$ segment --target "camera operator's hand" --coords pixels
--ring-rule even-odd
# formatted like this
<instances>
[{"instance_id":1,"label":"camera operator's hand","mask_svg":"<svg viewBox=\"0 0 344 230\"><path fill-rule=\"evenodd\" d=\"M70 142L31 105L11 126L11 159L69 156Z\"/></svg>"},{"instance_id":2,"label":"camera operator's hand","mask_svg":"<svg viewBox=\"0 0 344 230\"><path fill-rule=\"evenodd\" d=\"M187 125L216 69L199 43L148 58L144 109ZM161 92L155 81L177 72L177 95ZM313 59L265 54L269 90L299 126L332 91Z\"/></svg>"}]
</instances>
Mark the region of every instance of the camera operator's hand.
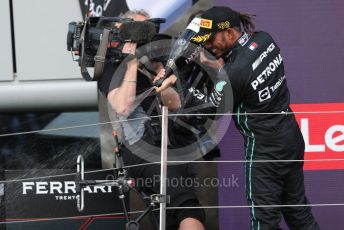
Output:
<instances>
[{"instance_id":1,"label":"camera operator's hand","mask_svg":"<svg viewBox=\"0 0 344 230\"><path fill-rule=\"evenodd\" d=\"M159 93L164 90L172 86L176 82L177 78L173 73L172 75L165 79L160 87L155 87L156 92ZM157 81L165 76L165 69L162 69L153 80L153 84Z\"/></svg>"},{"instance_id":2,"label":"camera operator's hand","mask_svg":"<svg viewBox=\"0 0 344 230\"><path fill-rule=\"evenodd\" d=\"M137 46L137 43L133 42L126 42L123 47L122 52L122 53L135 55L136 50Z\"/></svg>"},{"instance_id":3,"label":"camera operator's hand","mask_svg":"<svg viewBox=\"0 0 344 230\"><path fill-rule=\"evenodd\" d=\"M135 68L134 72L135 71L137 71L138 59L134 56L136 51L137 45L137 43L133 42L126 42L123 47L122 52L122 53L130 55L132 55L127 63L128 68Z\"/></svg>"}]
</instances>

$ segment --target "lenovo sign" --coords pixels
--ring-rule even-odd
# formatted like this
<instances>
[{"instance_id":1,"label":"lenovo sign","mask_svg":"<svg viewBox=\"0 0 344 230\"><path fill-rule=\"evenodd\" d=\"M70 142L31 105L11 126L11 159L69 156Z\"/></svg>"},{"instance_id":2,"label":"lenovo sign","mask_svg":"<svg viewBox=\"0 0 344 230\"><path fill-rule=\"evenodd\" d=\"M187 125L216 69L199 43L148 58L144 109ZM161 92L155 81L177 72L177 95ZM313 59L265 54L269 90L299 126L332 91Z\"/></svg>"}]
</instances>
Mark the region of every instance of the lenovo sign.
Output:
<instances>
[{"instance_id":1,"label":"lenovo sign","mask_svg":"<svg viewBox=\"0 0 344 230\"><path fill-rule=\"evenodd\" d=\"M327 103L325 104L295 104L291 106L294 111L305 141L305 160L320 160L318 161L306 161L304 167L305 170L317 170L340 169L344 169L344 112L339 112L344 110L344 103ZM322 159L328 159L324 161L319 161ZM335 161L332 159L343 159Z\"/></svg>"}]
</instances>

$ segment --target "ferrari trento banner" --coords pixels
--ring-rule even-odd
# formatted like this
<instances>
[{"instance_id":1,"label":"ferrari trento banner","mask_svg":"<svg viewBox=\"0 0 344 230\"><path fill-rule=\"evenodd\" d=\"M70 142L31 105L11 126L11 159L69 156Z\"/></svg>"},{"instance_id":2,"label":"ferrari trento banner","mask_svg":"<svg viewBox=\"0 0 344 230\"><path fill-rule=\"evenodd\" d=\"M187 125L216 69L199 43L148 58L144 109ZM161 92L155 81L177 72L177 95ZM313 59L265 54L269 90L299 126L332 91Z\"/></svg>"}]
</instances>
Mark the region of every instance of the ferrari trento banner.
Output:
<instances>
[{"instance_id":1,"label":"ferrari trento banner","mask_svg":"<svg viewBox=\"0 0 344 230\"><path fill-rule=\"evenodd\" d=\"M6 180L11 182L6 183L4 192L6 208L6 219L26 219L49 218L57 218L72 217L90 215L101 215L107 213L122 213L123 211L121 203L118 197L117 188L109 186L87 186L85 189L85 210L80 214L77 209L77 197L74 171L68 170L59 170L53 169L51 170L30 170L24 171L20 170L12 171L5 171ZM113 175L112 171L89 173L85 174L86 179L93 179L99 180L112 179ZM24 174L29 179L23 179ZM68 174L65 176L54 176ZM34 179L38 177L43 179Z\"/></svg>"}]
</instances>

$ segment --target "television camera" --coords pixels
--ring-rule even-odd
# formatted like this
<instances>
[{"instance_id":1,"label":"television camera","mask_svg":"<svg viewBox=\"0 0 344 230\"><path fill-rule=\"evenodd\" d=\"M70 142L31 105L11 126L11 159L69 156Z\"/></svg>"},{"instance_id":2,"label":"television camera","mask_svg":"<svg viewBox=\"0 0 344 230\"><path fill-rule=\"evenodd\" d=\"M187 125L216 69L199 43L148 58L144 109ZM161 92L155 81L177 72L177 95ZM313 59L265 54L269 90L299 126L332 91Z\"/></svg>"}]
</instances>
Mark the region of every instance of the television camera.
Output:
<instances>
[{"instance_id":1,"label":"television camera","mask_svg":"<svg viewBox=\"0 0 344 230\"><path fill-rule=\"evenodd\" d=\"M112 17L86 17L85 21L81 22L70 22L68 26L67 41L67 50L72 52L73 58L79 64L83 78L88 81L95 81L99 79L102 73L105 60L109 60L113 63L119 63L128 55L121 52L126 41L132 41L142 45L150 42L154 36L159 30L160 24L165 22L165 19L161 18L154 18L143 21L134 21L128 18ZM88 67L94 67L94 77L90 76L87 70Z\"/></svg>"}]
</instances>

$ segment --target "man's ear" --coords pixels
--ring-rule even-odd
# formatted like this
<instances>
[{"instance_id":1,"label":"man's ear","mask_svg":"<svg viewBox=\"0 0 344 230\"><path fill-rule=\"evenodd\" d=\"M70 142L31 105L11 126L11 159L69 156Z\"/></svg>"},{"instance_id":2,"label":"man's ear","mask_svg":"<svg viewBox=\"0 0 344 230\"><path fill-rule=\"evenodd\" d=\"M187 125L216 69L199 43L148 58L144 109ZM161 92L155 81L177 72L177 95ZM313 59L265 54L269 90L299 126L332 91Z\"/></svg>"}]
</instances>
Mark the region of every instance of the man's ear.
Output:
<instances>
[{"instance_id":1,"label":"man's ear","mask_svg":"<svg viewBox=\"0 0 344 230\"><path fill-rule=\"evenodd\" d=\"M234 43L236 41L240 38L241 34L242 33L237 30L238 29L233 28L229 28L225 31L226 35L227 37L228 35L228 39Z\"/></svg>"},{"instance_id":2,"label":"man's ear","mask_svg":"<svg viewBox=\"0 0 344 230\"><path fill-rule=\"evenodd\" d=\"M224 31L224 32L226 39L226 40L230 40L230 41L234 40L235 35L235 31L231 28L229 28Z\"/></svg>"}]
</instances>

